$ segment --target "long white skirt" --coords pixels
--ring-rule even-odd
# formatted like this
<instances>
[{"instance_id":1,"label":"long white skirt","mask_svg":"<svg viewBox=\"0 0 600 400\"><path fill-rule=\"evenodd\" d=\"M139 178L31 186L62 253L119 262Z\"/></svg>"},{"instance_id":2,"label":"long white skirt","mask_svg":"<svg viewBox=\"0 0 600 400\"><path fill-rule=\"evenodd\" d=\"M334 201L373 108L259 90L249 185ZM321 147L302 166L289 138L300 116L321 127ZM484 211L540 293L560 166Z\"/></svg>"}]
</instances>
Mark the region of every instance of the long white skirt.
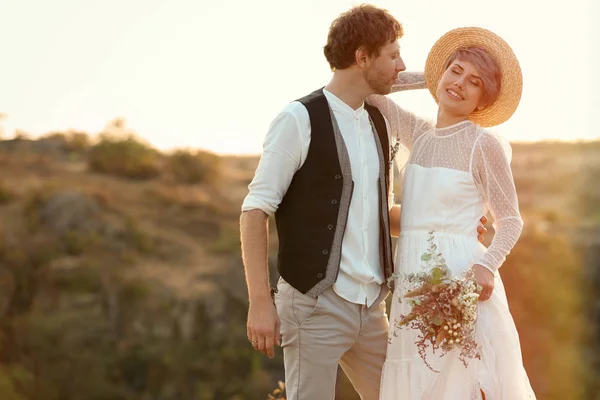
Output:
<instances>
[{"instance_id":1,"label":"long white skirt","mask_svg":"<svg viewBox=\"0 0 600 400\"><path fill-rule=\"evenodd\" d=\"M438 373L431 371L425 364L417 352L416 342L418 331L406 328L397 331L394 325L400 314L407 314L409 306L406 301L400 303L398 299L406 291L399 283L393 295L390 316L390 340L382 376L380 400L458 400L481 399L481 391L485 392L486 400L509 400L536 399L523 366L519 338L508 304L502 280L497 272L493 294L489 300L478 303L478 313L476 336L481 360L470 359L467 368L458 358L460 350L456 349L442 357L427 351L427 361ZM448 266L455 275L463 272L487 250L474 236L437 232L435 236L435 242L446 260ZM429 233L420 231L401 232L396 253L396 271L404 273L421 271L421 255L427 250Z\"/></svg>"}]
</instances>

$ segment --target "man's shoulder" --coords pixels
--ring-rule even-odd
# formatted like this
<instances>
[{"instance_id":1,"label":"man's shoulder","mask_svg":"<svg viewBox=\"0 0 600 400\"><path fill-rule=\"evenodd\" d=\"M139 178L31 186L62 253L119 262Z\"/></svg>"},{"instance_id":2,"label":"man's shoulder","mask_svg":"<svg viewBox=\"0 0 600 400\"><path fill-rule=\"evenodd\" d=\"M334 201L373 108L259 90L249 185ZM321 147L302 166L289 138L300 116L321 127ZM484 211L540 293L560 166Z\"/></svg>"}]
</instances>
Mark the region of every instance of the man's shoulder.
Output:
<instances>
[{"instance_id":1,"label":"man's shoulder","mask_svg":"<svg viewBox=\"0 0 600 400\"><path fill-rule=\"evenodd\" d=\"M288 114L296 118L308 118L308 112L305 106L300 102L295 100L288 103L281 109L280 114Z\"/></svg>"},{"instance_id":2,"label":"man's shoulder","mask_svg":"<svg viewBox=\"0 0 600 400\"><path fill-rule=\"evenodd\" d=\"M320 88L309 93L297 99L296 100L296 101L304 104L308 104L317 101L322 100L326 101L326 97L323 88Z\"/></svg>"}]
</instances>

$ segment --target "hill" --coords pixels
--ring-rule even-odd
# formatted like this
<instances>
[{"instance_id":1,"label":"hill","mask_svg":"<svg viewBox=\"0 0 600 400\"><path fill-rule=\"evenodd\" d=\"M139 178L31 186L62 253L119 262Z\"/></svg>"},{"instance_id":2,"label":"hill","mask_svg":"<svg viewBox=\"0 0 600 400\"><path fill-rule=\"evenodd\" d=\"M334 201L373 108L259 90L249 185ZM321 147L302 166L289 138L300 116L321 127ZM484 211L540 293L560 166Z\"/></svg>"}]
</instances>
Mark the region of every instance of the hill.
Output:
<instances>
[{"instance_id":1,"label":"hill","mask_svg":"<svg viewBox=\"0 0 600 400\"><path fill-rule=\"evenodd\" d=\"M0 398L9 400L202 399L263 399L282 375L281 350L273 361L262 357L247 344L245 326L247 299L239 248L238 222L240 206L259 159L255 157L220 157L201 151L183 150L165 155L132 136L104 135L95 144L84 134L60 132L35 141L22 138L0 142L0 389ZM585 256L600 245L598 238L600 190L594 180L600 170L600 144L543 143L514 146L513 168L526 225L523 237L501 270L520 334L527 368L540 399L581 399L594 380L593 357L584 358L584 351L593 349L587 317L593 318L584 289L598 273L584 268ZM337 389L340 400L355 398L342 375ZM277 244L273 223L271 246L273 257Z\"/></svg>"}]
</instances>

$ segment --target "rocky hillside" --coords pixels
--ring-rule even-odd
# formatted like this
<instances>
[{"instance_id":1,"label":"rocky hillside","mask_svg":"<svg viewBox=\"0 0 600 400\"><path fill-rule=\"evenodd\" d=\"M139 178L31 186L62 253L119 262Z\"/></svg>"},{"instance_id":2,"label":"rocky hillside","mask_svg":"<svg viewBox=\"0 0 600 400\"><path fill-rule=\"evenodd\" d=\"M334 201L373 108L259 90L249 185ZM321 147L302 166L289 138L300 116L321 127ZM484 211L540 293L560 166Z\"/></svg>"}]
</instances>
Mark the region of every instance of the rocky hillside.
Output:
<instances>
[{"instance_id":1,"label":"rocky hillside","mask_svg":"<svg viewBox=\"0 0 600 400\"><path fill-rule=\"evenodd\" d=\"M104 135L95 143L82 133L54 134L36 141L23 138L0 142L0 400L129 400L264 399L282 376L281 351L273 361L256 354L247 343L245 327L247 300L239 249L238 221L240 205L259 159L255 158L219 157L200 151L183 150L165 155L132 136ZM582 355L593 348L587 316L591 299L584 297L587 278L597 276L583 268L584 257L598 242L600 191L595 181L600 170L600 144L515 144L513 165L527 230L502 271L517 325L522 337L525 361L540 399L578 399L594 381L590 365L599 361ZM356 398L342 374L337 398L347 400ZM273 225L272 255L277 245Z\"/></svg>"}]
</instances>

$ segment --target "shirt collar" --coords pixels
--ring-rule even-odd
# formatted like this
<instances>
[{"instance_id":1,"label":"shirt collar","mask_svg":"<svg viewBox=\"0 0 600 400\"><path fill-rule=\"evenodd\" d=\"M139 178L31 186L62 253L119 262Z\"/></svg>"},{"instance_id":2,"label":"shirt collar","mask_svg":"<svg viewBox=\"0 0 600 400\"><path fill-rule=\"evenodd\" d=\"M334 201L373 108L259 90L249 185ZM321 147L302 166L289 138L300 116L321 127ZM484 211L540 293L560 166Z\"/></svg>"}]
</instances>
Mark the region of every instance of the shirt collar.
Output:
<instances>
[{"instance_id":1,"label":"shirt collar","mask_svg":"<svg viewBox=\"0 0 600 400\"><path fill-rule=\"evenodd\" d=\"M332 110L338 112L343 113L354 118L359 118L363 116L366 111L364 107L364 101L356 110L351 107L329 91L323 88L323 92Z\"/></svg>"}]
</instances>

